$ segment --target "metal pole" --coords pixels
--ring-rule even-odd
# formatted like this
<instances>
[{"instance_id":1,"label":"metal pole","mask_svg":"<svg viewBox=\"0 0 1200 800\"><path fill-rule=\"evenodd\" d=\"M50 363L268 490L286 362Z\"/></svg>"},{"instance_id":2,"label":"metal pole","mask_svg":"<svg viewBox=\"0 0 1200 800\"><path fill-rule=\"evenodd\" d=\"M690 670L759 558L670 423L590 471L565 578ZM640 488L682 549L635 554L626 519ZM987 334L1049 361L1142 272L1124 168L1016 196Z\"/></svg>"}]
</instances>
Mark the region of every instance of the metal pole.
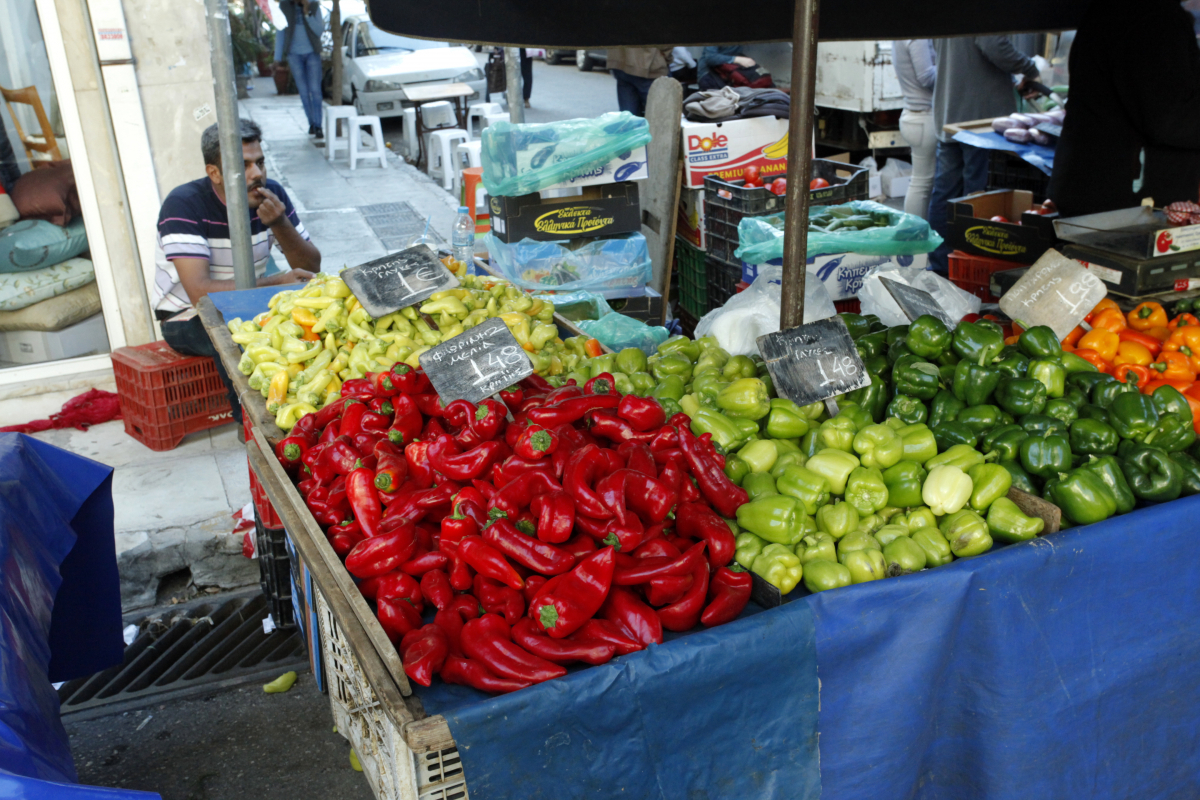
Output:
<instances>
[{"instance_id":1,"label":"metal pole","mask_svg":"<svg viewBox=\"0 0 1200 800\"><path fill-rule=\"evenodd\" d=\"M520 54L518 48L505 48L506 95L510 113L510 122L518 124L524 123L524 112L522 79L520 65Z\"/></svg>"},{"instance_id":2,"label":"metal pole","mask_svg":"<svg viewBox=\"0 0 1200 800\"><path fill-rule=\"evenodd\" d=\"M227 0L205 0L205 4L221 155L222 174L229 225L235 283L237 290L251 289L256 287L250 229L250 217L242 151L240 120L237 107L232 45Z\"/></svg>"},{"instance_id":3,"label":"metal pole","mask_svg":"<svg viewBox=\"0 0 1200 800\"><path fill-rule=\"evenodd\" d=\"M815 75L819 14L819 0L796 0L794 14L791 92L791 113L789 123L789 136L785 228L780 326L783 331L803 323L807 253L809 190L812 169L810 151L813 134L813 117L815 105Z\"/></svg>"}]
</instances>

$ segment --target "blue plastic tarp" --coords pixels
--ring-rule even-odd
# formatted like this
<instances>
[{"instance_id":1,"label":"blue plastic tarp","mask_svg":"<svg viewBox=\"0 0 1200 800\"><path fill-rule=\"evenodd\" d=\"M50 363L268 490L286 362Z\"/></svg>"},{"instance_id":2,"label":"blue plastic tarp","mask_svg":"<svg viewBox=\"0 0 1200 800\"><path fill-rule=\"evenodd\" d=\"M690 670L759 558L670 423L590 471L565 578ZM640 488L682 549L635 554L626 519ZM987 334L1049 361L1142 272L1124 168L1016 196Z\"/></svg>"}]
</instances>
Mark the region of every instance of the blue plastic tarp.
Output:
<instances>
[{"instance_id":1,"label":"blue plastic tarp","mask_svg":"<svg viewBox=\"0 0 1200 800\"><path fill-rule=\"evenodd\" d=\"M296 288L285 286L274 286L252 289L212 293L208 295L216 308L227 322L239 317L244 321L249 321L257 315L269 309L269 299L281 291Z\"/></svg>"},{"instance_id":2,"label":"blue plastic tarp","mask_svg":"<svg viewBox=\"0 0 1200 800\"><path fill-rule=\"evenodd\" d=\"M980 134L963 131L956 134L953 139L963 144L984 149L1001 150L1012 152L1028 163L1036 167L1047 175L1052 174L1054 162L1055 148L1048 146L1032 144L1020 144L1008 141L1003 136L992 131Z\"/></svg>"},{"instance_id":3,"label":"blue plastic tarp","mask_svg":"<svg viewBox=\"0 0 1200 800\"><path fill-rule=\"evenodd\" d=\"M162 797L158 794L129 790L54 783L12 775L0 770L0 800L151 800Z\"/></svg>"}]
</instances>

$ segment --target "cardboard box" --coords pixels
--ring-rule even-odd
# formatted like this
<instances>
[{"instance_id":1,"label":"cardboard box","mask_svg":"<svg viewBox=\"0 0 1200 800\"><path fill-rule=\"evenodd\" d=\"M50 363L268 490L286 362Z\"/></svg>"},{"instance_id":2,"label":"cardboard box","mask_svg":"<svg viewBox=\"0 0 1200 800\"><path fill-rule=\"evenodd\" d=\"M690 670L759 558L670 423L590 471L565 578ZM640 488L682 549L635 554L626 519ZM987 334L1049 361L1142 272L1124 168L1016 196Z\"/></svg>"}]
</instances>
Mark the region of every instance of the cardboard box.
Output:
<instances>
[{"instance_id":1,"label":"cardboard box","mask_svg":"<svg viewBox=\"0 0 1200 800\"><path fill-rule=\"evenodd\" d=\"M676 235L701 251L707 251L707 239L705 209L705 191L701 189L681 189L677 212Z\"/></svg>"},{"instance_id":2,"label":"cardboard box","mask_svg":"<svg viewBox=\"0 0 1200 800\"><path fill-rule=\"evenodd\" d=\"M687 188L696 189L703 187L704 175L717 174L725 180L741 180L746 166L758 166L763 180L784 176L787 170L788 132L788 120L771 117L762 117L719 122L683 122L681 132L685 169L684 184Z\"/></svg>"},{"instance_id":3,"label":"cardboard box","mask_svg":"<svg viewBox=\"0 0 1200 800\"><path fill-rule=\"evenodd\" d=\"M537 193L513 197L488 197L493 234L503 242L512 243L527 238L539 241L546 241L585 237L604 237L639 231L641 227L641 219L637 184L627 182L585 187L580 195L564 197L546 197Z\"/></svg>"},{"instance_id":4,"label":"cardboard box","mask_svg":"<svg viewBox=\"0 0 1200 800\"><path fill-rule=\"evenodd\" d=\"M898 177L891 177L890 180L883 180L882 185L884 193L887 197L906 197L912 180L911 175Z\"/></svg>"},{"instance_id":5,"label":"cardboard box","mask_svg":"<svg viewBox=\"0 0 1200 800\"><path fill-rule=\"evenodd\" d=\"M0 332L0 360L20 364L40 363L108 351L109 345L103 315L97 314L57 332L49 332L24 330Z\"/></svg>"},{"instance_id":6,"label":"cardboard box","mask_svg":"<svg viewBox=\"0 0 1200 800\"><path fill-rule=\"evenodd\" d=\"M582 187L628 181L644 180L648 177L647 154L646 146L642 146L612 159L603 165L577 174L568 179L548 187L544 190L567 189L575 187Z\"/></svg>"},{"instance_id":7,"label":"cardboard box","mask_svg":"<svg viewBox=\"0 0 1200 800\"><path fill-rule=\"evenodd\" d=\"M819 255L809 259L807 263L807 274L823 282L833 302L856 298L862 286L863 279L867 272L874 267L893 263L903 267L926 270L928 258L925 254L913 256L878 256L843 253L830 255ZM742 281L750 284L758 275L759 267L743 263ZM774 260L775 265L782 260Z\"/></svg>"},{"instance_id":8,"label":"cardboard box","mask_svg":"<svg viewBox=\"0 0 1200 800\"><path fill-rule=\"evenodd\" d=\"M653 325L660 325L662 318L662 295L654 289L648 286L642 286L642 294L622 299L615 299L607 301L613 310L631 318Z\"/></svg>"},{"instance_id":9,"label":"cardboard box","mask_svg":"<svg viewBox=\"0 0 1200 800\"><path fill-rule=\"evenodd\" d=\"M1010 261L1025 265L1032 264L1058 241L1054 230L1053 221L1057 215L1039 215L1030 210L1034 207L1032 193L1024 190L995 190L950 200L948 208L947 242L955 249L973 254ZM993 216L1001 216L1013 222L1007 223L991 222Z\"/></svg>"}]
</instances>

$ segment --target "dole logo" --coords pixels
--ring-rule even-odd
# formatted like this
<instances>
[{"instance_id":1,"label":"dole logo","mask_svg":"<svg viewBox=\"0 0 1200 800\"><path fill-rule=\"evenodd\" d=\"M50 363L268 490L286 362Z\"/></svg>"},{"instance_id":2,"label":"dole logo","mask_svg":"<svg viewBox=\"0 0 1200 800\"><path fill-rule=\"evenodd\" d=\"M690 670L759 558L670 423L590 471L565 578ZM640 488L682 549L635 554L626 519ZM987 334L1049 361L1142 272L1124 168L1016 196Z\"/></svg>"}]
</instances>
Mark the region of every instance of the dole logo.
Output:
<instances>
[{"instance_id":1,"label":"dole logo","mask_svg":"<svg viewBox=\"0 0 1200 800\"><path fill-rule=\"evenodd\" d=\"M718 133L712 136L689 135L687 138L689 151L694 151L699 150L704 152L708 152L717 149L725 149L728 145L728 137L723 134Z\"/></svg>"}]
</instances>

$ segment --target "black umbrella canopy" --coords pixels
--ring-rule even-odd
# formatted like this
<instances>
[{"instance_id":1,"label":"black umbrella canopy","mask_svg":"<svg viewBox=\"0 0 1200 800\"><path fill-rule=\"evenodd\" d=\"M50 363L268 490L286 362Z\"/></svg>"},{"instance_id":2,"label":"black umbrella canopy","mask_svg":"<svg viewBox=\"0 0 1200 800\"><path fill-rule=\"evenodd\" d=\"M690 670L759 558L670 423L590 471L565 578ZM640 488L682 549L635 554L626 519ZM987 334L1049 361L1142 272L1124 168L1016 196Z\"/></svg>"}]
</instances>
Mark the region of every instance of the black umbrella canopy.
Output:
<instances>
[{"instance_id":1,"label":"black umbrella canopy","mask_svg":"<svg viewBox=\"0 0 1200 800\"><path fill-rule=\"evenodd\" d=\"M379 28L400 34L438 40L562 48L770 42L791 40L794 0L744 0L737 2L706 0L371 0L368 13ZM821 5L819 35L820 40L858 40L924 38L1075 29L1090 0L852 0L826 0Z\"/></svg>"}]
</instances>

